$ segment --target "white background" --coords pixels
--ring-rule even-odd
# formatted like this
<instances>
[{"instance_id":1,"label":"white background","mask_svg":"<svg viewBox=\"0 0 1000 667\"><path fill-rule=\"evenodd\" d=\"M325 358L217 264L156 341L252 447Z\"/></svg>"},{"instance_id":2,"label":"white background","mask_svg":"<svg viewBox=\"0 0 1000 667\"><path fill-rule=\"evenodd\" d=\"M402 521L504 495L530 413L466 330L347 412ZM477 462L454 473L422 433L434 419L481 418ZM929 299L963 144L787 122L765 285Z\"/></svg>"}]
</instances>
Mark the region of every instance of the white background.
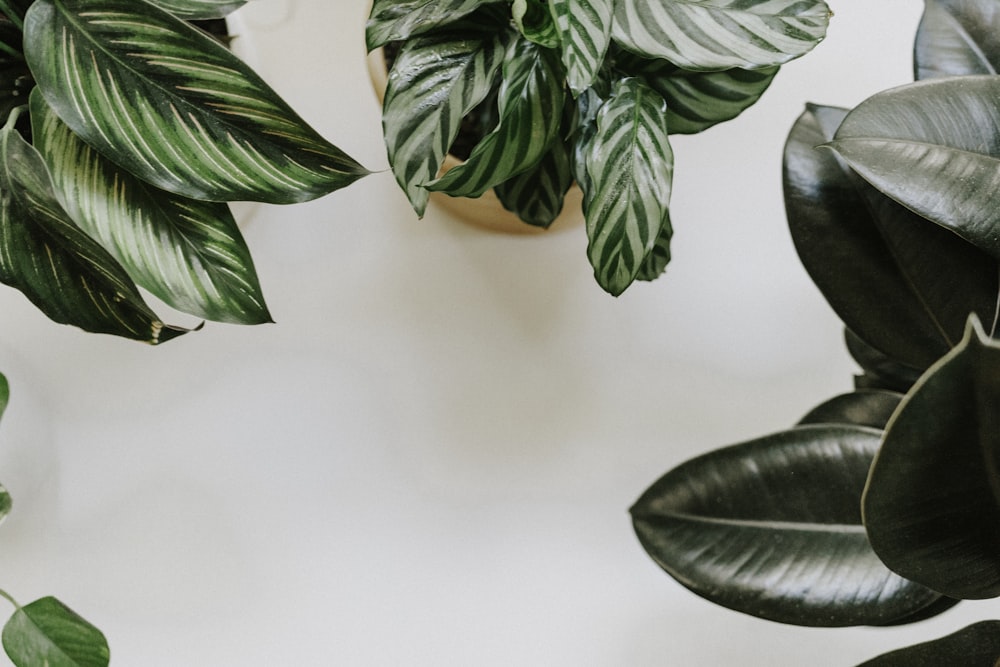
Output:
<instances>
[{"instance_id":1,"label":"white background","mask_svg":"<svg viewBox=\"0 0 1000 667\"><path fill-rule=\"evenodd\" d=\"M910 628L821 630L792 628L727 612L688 593L658 569L635 540L626 509L663 472L697 453L786 428L816 403L850 388L854 368L842 346L840 326L797 262L785 225L780 188L781 151L786 132L807 101L851 107L877 90L909 81L912 37L922 6L917 0L835 0L829 37L812 54L786 67L762 101L737 120L703 134L675 139L674 258L665 277L610 298L592 282L582 227L544 236L509 236L477 230L434 206L418 221L386 169L377 106L366 71L363 40L366 0L257 0L240 12L245 42L262 74L320 132L379 173L309 205L250 208L245 229L276 324L252 328L214 324L157 349L49 323L14 290L0 289L0 366L12 383L12 400L0 433L0 478L14 496L16 509L0 531L0 585L23 602L53 593L106 632L114 665L130 667L318 665L849 666L894 647L945 634L998 612L996 603L966 603L936 619Z\"/></svg>"}]
</instances>

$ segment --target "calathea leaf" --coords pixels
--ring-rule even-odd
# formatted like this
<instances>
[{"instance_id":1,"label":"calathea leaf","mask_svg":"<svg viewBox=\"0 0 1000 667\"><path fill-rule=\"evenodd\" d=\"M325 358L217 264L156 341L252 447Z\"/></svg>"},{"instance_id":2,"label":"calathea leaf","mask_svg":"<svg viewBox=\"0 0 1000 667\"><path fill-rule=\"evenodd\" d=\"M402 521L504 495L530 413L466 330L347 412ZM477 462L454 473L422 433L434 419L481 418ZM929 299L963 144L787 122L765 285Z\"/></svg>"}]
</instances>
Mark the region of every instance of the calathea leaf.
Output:
<instances>
[{"instance_id":1,"label":"calathea leaf","mask_svg":"<svg viewBox=\"0 0 1000 667\"><path fill-rule=\"evenodd\" d=\"M613 11L613 0L550 0L549 8L559 35L559 43L566 72L567 84L575 96L592 86L601 68L609 45Z\"/></svg>"},{"instance_id":2,"label":"calathea leaf","mask_svg":"<svg viewBox=\"0 0 1000 667\"><path fill-rule=\"evenodd\" d=\"M110 254L74 224L57 199L45 163L36 150L25 142L14 128L15 114L0 134L0 281L20 290L43 312L56 322L74 325L91 332L112 334L156 344L180 335L184 330L164 325L143 300L132 280Z\"/></svg>"},{"instance_id":3,"label":"calathea leaf","mask_svg":"<svg viewBox=\"0 0 1000 667\"><path fill-rule=\"evenodd\" d=\"M545 228L549 227L562 210L565 196L573 182L571 158L572 149L563 140L556 140L550 149L535 166L497 185L494 189L499 199L505 208L513 212L524 222L531 225Z\"/></svg>"},{"instance_id":4,"label":"calathea leaf","mask_svg":"<svg viewBox=\"0 0 1000 667\"><path fill-rule=\"evenodd\" d=\"M597 118L597 129L583 149L587 179L580 185L584 188L584 205L589 243L588 254L597 282L612 295L618 296L633 282L642 270L647 257L658 243L662 246L664 230L669 230L669 204L673 171L673 156L665 120L665 102L653 89L638 79L628 78L617 83L611 96L600 109Z\"/></svg>"},{"instance_id":5,"label":"calathea leaf","mask_svg":"<svg viewBox=\"0 0 1000 667\"><path fill-rule=\"evenodd\" d=\"M843 424L801 427L699 456L670 471L645 492L632 509L633 522L641 543L654 560L685 587L713 602L758 617L792 624L817 626L880 625L908 617L937 603L941 595L891 573L870 548L861 520L859 501L871 461L879 445L880 430Z\"/></svg>"},{"instance_id":6,"label":"calathea leaf","mask_svg":"<svg viewBox=\"0 0 1000 667\"><path fill-rule=\"evenodd\" d=\"M925 0L925 9L916 34L914 53L915 78L919 80L952 75L996 74L1000 68L1000 36L998 32L997 4L991 0Z\"/></svg>"},{"instance_id":7,"label":"calathea leaf","mask_svg":"<svg viewBox=\"0 0 1000 667\"><path fill-rule=\"evenodd\" d=\"M421 186L434 178L438 174L449 148L460 130L462 118L476 107L493 89L496 76L502 65L509 33L489 31L478 34L441 33L431 37L415 38L406 42L397 57L389 74L383 106L383 128L389 161L397 181L406 194L418 215L424 215L429 192Z\"/></svg>"},{"instance_id":8,"label":"calathea leaf","mask_svg":"<svg viewBox=\"0 0 1000 667\"><path fill-rule=\"evenodd\" d=\"M547 0L514 0L511 8L513 21L523 36L530 41L547 48L558 48L560 44L560 35L548 7Z\"/></svg>"},{"instance_id":9,"label":"calathea leaf","mask_svg":"<svg viewBox=\"0 0 1000 667\"><path fill-rule=\"evenodd\" d=\"M453 196L478 197L491 188L532 167L539 161L559 135L561 114L552 110L562 110L566 96L565 85L557 52L537 45L519 36L513 40L507 49L502 68L502 80L498 95L500 117L498 126L477 144L467 161L425 185L429 190L444 192Z\"/></svg>"},{"instance_id":10,"label":"calathea leaf","mask_svg":"<svg viewBox=\"0 0 1000 667\"><path fill-rule=\"evenodd\" d=\"M647 254L636 276L636 280L647 281L655 280L664 273L671 258L670 246L673 230L668 210L659 233L652 248Z\"/></svg>"},{"instance_id":11,"label":"calathea leaf","mask_svg":"<svg viewBox=\"0 0 1000 667\"><path fill-rule=\"evenodd\" d=\"M873 548L892 570L954 598L973 599L1000 596L1000 410L1000 343L988 339L974 315L960 344L925 373L906 397L889 426L881 449L873 465L863 499L864 520Z\"/></svg>"},{"instance_id":12,"label":"calathea leaf","mask_svg":"<svg viewBox=\"0 0 1000 667\"><path fill-rule=\"evenodd\" d=\"M162 191L135 178L80 140L49 108L37 89L31 96L31 113L34 143L49 167L57 196L72 219L93 238L99 241L126 269L134 281L172 307L206 319L243 324L257 324L270 321L250 254L227 204L194 200Z\"/></svg>"},{"instance_id":13,"label":"calathea leaf","mask_svg":"<svg viewBox=\"0 0 1000 667\"><path fill-rule=\"evenodd\" d=\"M393 41L402 41L439 28L466 16L475 10L497 0L374 0L366 28L366 45L370 51Z\"/></svg>"},{"instance_id":14,"label":"calathea leaf","mask_svg":"<svg viewBox=\"0 0 1000 667\"><path fill-rule=\"evenodd\" d=\"M891 391L874 389L866 389L836 396L822 403L811 410L798 422L799 425L816 424L849 424L884 429L887 423L903 398L903 394Z\"/></svg>"},{"instance_id":15,"label":"calathea leaf","mask_svg":"<svg viewBox=\"0 0 1000 667\"><path fill-rule=\"evenodd\" d=\"M10 392L9 389L9 384L7 378L0 372L0 418L3 414L9 401Z\"/></svg>"},{"instance_id":16,"label":"calathea leaf","mask_svg":"<svg viewBox=\"0 0 1000 667\"><path fill-rule=\"evenodd\" d=\"M197 199L220 201L246 200L273 203L292 203L315 198L347 185L369 172L306 125L246 64L198 29L143 0L101 0L98 12L92 0L36 0L25 20L25 55L39 87L51 107L75 133L119 165L160 188Z\"/></svg>"},{"instance_id":17,"label":"calathea leaf","mask_svg":"<svg viewBox=\"0 0 1000 667\"><path fill-rule=\"evenodd\" d=\"M995 667L1000 656L1000 621L991 620L978 622L944 637L887 653L863 663L857 667L941 667L942 665L953 664L960 659L962 667Z\"/></svg>"},{"instance_id":18,"label":"calathea leaf","mask_svg":"<svg viewBox=\"0 0 1000 667\"><path fill-rule=\"evenodd\" d=\"M824 38L831 11L821 0L619 0L615 4L612 38L624 48L645 57L666 59L685 69L710 71L737 68L753 69L781 64L808 52Z\"/></svg>"},{"instance_id":19,"label":"calathea leaf","mask_svg":"<svg viewBox=\"0 0 1000 667\"><path fill-rule=\"evenodd\" d=\"M12 508L12 499L6 488L0 485L0 523L7 518Z\"/></svg>"},{"instance_id":20,"label":"calathea leaf","mask_svg":"<svg viewBox=\"0 0 1000 667\"><path fill-rule=\"evenodd\" d=\"M153 4L186 20L202 20L220 18L224 17L246 4L247 0L148 0Z\"/></svg>"},{"instance_id":21,"label":"calathea leaf","mask_svg":"<svg viewBox=\"0 0 1000 667\"><path fill-rule=\"evenodd\" d=\"M36 667L40 665L51 667L106 667L110 660L110 651L105 637L98 629L55 598L45 597L18 609L2 629L2 640L4 649L16 667Z\"/></svg>"}]
</instances>

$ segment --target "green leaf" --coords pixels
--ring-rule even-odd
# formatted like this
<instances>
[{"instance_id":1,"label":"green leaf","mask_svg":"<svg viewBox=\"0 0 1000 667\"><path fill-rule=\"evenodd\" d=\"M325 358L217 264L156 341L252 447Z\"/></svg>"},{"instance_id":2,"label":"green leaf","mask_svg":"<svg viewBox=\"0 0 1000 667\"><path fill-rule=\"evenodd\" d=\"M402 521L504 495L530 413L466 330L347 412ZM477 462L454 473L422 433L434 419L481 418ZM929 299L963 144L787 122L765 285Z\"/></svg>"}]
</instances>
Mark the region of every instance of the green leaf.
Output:
<instances>
[{"instance_id":1,"label":"green leaf","mask_svg":"<svg viewBox=\"0 0 1000 667\"><path fill-rule=\"evenodd\" d=\"M20 290L43 312L54 321L74 325L88 331L112 334L156 344L178 336L186 331L164 325L143 300L132 280L111 255L75 225L59 203L44 161L36 150L24 141L13 126L14 116L0 135L0 281Z\"/></svg>"},{"instance_id":2,"label":"green leaf","mask_svg":"<svg viewBox=\"0 0 1000 667\"><path fill-rule=\"evenodd\" d=\"M673 156L665 120L665 103L657 93L638 79L630 78L617 83L610 97L598 112L596 133L589 141L584 154L587 177L584 187L584 204L589 242L588 255L598 283L612 295L620 295L643 270L644 262L657 244L663 242L661 234L670 229L669 208L673 170Z\"/></svg>"},{"instance_id":3,"label":"green leaf","mask_svg":"<svg viewBox=\"0 0 1000 667\"><path fill-rule=\"evenodd\" d=\"M722 606L770 620L809 626L883 625L909 616L938 602L940 595L889 572L870 548L861 521L859 501L869 466L879 444L880 431L860 426L828 425L801 427L702 455L675 468L654 484L632 508L633 524L642 545L658 564L688 589Z\"/></svg>"},{"instance_id":4,"label":"green leaf","mask_svg":"<svg viewBox=\"0 0 1000 667\"><path fill-rule=\"evenodd\" d=\"M978 622L944 637L887 653L863 663L857 667L940 667L944 665L955 664L959 660L962 667L995 667L1000 659L1000 621L991 620Z\"/></svg>"},{"instance_id":5,"label":"green leaf","mask_svg":"<svg viewBox=\"0 0 1000 667\"><path fill-rule=\"evenodd\" d=\"M860 390L865 389L886 390L904 394L908 391L922 374L922 370L899 363L866 343L849 329L845 328L845 342L850 355L861 366L862 374L855 376L855 387Z\"/></svg>"},{"instance_id":6,"label":"green leaf","mask_svg":"<svg viewBox=\"0 0 1000 667\"><path fill-rule=\"evenodd\" d=\"M848 424L872 427L880 430L884 428L903 398L903 394L891 391L869 389L871 390L860 390L836 396L813 408L798 422L799 425L816 424Z\"/></svg>"},{"instance_id":7,"label":"green leaf","mask_svg":"<svg viewBox=\"0 0 1000 667\"><path fill-rule=\"evenodd\" d=\"M496 186L494 191L505 208L515 213L524 223L544 228L549 227L563 209L564 199L573 182L571 155L571 150L564 141L557 140L537 165Z\"/></svg>"},{"instance_id":8,"label":"green leaf","mask_svg":"<svg viewBox=\"0 0 1000 667\"><path fill-rule=\"evenodd\" d=\"M889 199L864 182L831 152L814 148L830 140L846 115L843 109L810 105L793 127L784 152L785 205L792 238L804 267L840 318L854 334L893 362L922 370L946 353L962 336L968 314L975 311L985 319L992 319L997 310L998 270L995 260L949 231L931 223Z\"/></svg>"},{"instance_id":9,"label":"green leaf","mask_svg":"<svg viewBox=\"0 0 1000 667\"><path fill-rule=\"evenodd\" d=\"M560 44L560 35L556 27L554 19L549 10L547 0L513 0L512 9L512 17L516 26L522 35L530 41L546 48L558 48Z\"/></svg>"},{"instance_id":10,"label":"green leaf","mask_svg":"<svg viewBox=\"0 0 1000 667\"><path fill-rule=\"evenodd\" d=\"M636 280L649 281L657 279L664 273L671 258L670 244L673 232L668 210L663 224L651 250L647 254L636 276Z\"/></svg>"},{"instance_id":11,"label":"green leaf","mask_svg":"<svg viewBox=\"0 0 1000 667\"><path fill-rule=\"evenodd\" d=\"M889 426L881 449L872 467L863 502L865 524L873 547L890 569L954 598L975 599L1000 596L1000 412L1000 343L988 339L974 315L960 344L924 374L904 400Z\"/></svg>"},{"instance_id":12,"label":"green leaf","mask_svg":"<svg viewBox=\"0 0 1000 667\"><path fill-rule=\"evenodd\" d=\"M497 0L374 0L366 28L366 43L369 51L393 41L402 41L435 30L466 16L475 10Z\"/></svg>"},{"instance_id":13,"label":"green leaf","mask_svg":"<svg viewBox=\"0 0 1000 667\"><path fill-rule=\"evenodd\" d=\"M549 9L559 35L562 61L565 67L567 84L575 97L592 86L602 66L609 45L613 11L613 0L550 0Z\"/></svg>"},{"instance_id":14,"label":"green leaf","mask_svg":"<svg viewBox=\"0 0 1000 667\"><path fill-rule=\"evenodd\" d=\"M1000 17L995 0L926 0L924 12L917 30L914 51L914 64L915 78L919 80L952 75L996 74L1000 68Z\"/></svg>"},{"instance_id":15,"label":"green leaf","mask_svg":"<svg viewBox=\"0 0 1000 667\"><path fill-rule=\"evenodd\" d=\"M10 395L8 379L0 372L0 416L1 418L8 404Z\"/></svg>"},{"instance_id":16,"label":"green leaf","mask_svg":"<svg viewBox=\"0 0 1000 667\"><path fill-rule=\"evenodd\" d=\"M10 512L13 504L11 496L6 488L0 485L0 522L6 519Z\"/></svg>"},{"instance_id":17,"label":"green leaf","mask_svg":"<svg viewBox=\"0 0 1000 667\"><path fill-rule=\"evenodd\" d=\"M224 17L246 4L248 0L148 0L153 4L186 20L204 20Z\"/></svg>"},{"instance_id":18,"label":"green leaf","mask_svg":"<svg viewBox=\"0 0 1000 667\"><path fill-rule=\"evenodd\" d=\"M97 12L93 0L36 0L25 21L25 55L46 101L76 134L125 169L160 188L197 199L220 201L246 200L282 204L314 199L351 183L369 172L306 125L246 64L197 28L142 0L101 0Z\"/></svg>"},{"instance_id":19,"label":"green leaf","mask_svg":"<svg viewBox=\"0 0 1000 667\"><path fill-rule=\"evenodd\" d=\"M110 660L110 653L106 639L98 629L53 597L45 597L18 609L3 628L2 638L4 649L16 667L106 667Z\"/></svg>"},{"instance_id":20,"label":"green leaf","mask_svg":"<svg viewBox=\"0 0 1000 667\"><path fill-rule=\"evenodd\" d=\"M831 12L823 0L619 0L615 5L612 38L626 49L645 57L665 59L683 68L693 70L723 70L733 68L753 69L781 64L807 53L824 38Z\"/></svg>"},{"instance_id":21,"label":"green leaf","mask_svg":"<svg viewBox=\"0 0 1000 667\"><path fill-rule=\"evenodd\" d=\"M536 165L559 135L562 115L557 110L563 109L566 96L561 66L556 52L539 46L523 38L511 41L504 58L498 101L500 113L498 126L478 143L466 161L425 186L428 190L444 192L452 196L477 197L496 185Z\"/></svg>"},{"instance_id":22,"label":"green leaf","mask_svg":"<svg viewBox=\"0 0 1000 667\"><path fill-rule=\"evenodd\" d=\"M244 324L256 324L270 321L248 248L226 204L197 201L156 189L114 165L78 138L53 114L37 91L31 95L31 112L34 142L49 167L57 195L70 217L119 261L137 283L174 308L206 319Z\"/></svg>"},{"instance_id":23,"label":"green leaf","mask_svg":"<svg viewBox=\"0 0 1000 667\"><path fill-rule=\"evenodd\" d=\"M910 84L877 94L861 104L848 114L830 145L859 174L878 189L904 206L963 237L1000 260L1000 212L991 195L1000 179L1000 115L994 102L1000 95L1000 77L992 76L934 78Z\"/></svg>"}]
</instances>

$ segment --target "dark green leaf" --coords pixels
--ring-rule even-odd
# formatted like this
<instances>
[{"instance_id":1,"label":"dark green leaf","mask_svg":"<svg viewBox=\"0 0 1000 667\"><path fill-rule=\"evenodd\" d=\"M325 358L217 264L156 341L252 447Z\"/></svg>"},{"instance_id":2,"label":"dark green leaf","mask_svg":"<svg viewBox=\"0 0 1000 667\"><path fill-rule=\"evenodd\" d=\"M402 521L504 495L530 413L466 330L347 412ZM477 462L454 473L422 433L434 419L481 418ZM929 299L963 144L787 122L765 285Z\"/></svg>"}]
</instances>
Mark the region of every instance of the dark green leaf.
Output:
<instances>
[{"instance_id":1,"label":"dark green leaf","mask_svg":"<svg viewBox=\"0 0 1000 667\"><path fill-rule=\"evenodd\" d=\"M197 199L220 201L259 201L282 204L312 199L348 185L369 172L316 133L250 68L219 43L190 24L142 0L101 0L101 12L94 12L92 0L37 0L27 15L25 25L25 55L46 101L76 134L128 171L160 188Z\"/></svg>"},{"instance_id":2,"label":"dark green leaf","mask_svg":"<svg viewBox=\"0 0 1000 667\"><path fill-rule=\"evenodd\" d=\"M850 330L845 328L845 341L847 349L852 357L862 368L862 374L855 376L855 387L860 390L867 389L884 390L904 394L908 391L921 375L921 370L896 362L866 343Z\"/></svg>"},{"instance_id":3,"label":"dark green leaf","mask_svg":"<svg viewBox=\"0 0 1000 667\"><path fill-rule=\"evenodd\" d=\"M393 41L402 41L440 28L466 16L478 8L496 0L374 0L366 28L366 43L369 51Z\"/></svg>"},{"instance_id":4,"label":"dark green leaf","mask_svg":"<svg viewBox=\"0 0 1000 667\"><path fill-rule=\"evenodd\" d=\"M903 397L902 393L880 390L860 390L846 394L842 394L828 400L812 409L799 421L799 425L831 423L836 424L850 424L875 428L880 430L884 428Z\"/></svg>"},{"instance_id":5,"label":"dark green leaf","mask_svg":"<svg viewBox=\"0 0 1000 667\"><path fill-rule=\"evenodd\" d=\"M800 427L703 455L684 463L662 477L639 500L631 511L636 531L645 549L667 572L692 591L720 605L766 619L801 625L836 626L892 623L936 604L941 595L891 573L870 548L861 520L860 499L869 466L879 444L881 431L861 426L827 425Z\"/></svg>"},{"instance_id":6,"label":"dark green leaf","mask_svg":"<svg viewBox=\"0 0 1000 667\"><path fill-rule=\"evenodd\" d=\"M186 20L204 20L224 17L246 4L247 0L148 0L153 4Z\"/></svg>"},{"instance_id":7,"label":"dark green leaf","mask_svg":"<svg viewBox=\"0 0 1000 667\"><path fill-rule=\"evenodd\" d=\"M670 244L673 232L669 211L667 211L663 224L651 250L647 254L636 276L636 280L649 281L657 279L664 273L671 258Z\"/></svg>"},{"instance_id":8,"label":"dark green leaf","mask_svg":"<svg viewBox=\"0 0 1000 667\"><path fill-rule=\"evenodd\" d=\"M10 393L9 388L9 384L5 376L0 372L0 418L3 414L9 401L9 397Z\"/></svg>"},{"instance_id":9,"label":"dark green leaf","mask_svg":"<svg viewBox=\"0 0 1000 667\"><path fill-rule=\"evenodd\" d=\"M567 84L574 95L579 95L593 84L602 66L610 41L610 33L612 21L613 0L550 0L549 7L559 33L562 58L566 71Z\"/></svg>"},{"instance_id":10,"label":"dark green leaf","mask_svg":"<svg viewBox=\"0 0 1000 667\"><path fill-rule=\"evenodd\" d=\"M946 665L961 665L961 667L995 667L1000 661L1000 621L981 621L945 637L890 652L863 663L857 667L942 667Z\"/></svg>"},{"instance_id":11,"label":"dark green leaf","mask_svg":"<svg viewBox=\"0 0 1000 667\"><path fill-rule=\"evenodd\" d=\"M496 186L494 191L505 208L515 213L524 223L544 228L549 227L562 210L565 196L573 182L571 158L571 149L562 140L556 140L538 164L528 170Z\"/></svg>"},{"instance_id":12,"label":"dark green leaf","mask_svg":"<svg viewBox=\"0 0 1000 667\"><path fill-rule=\"evenodd\" d=\"M925 0L925 10L917 30L914 52L915 79L927 79L941 76L983 74L997 74L1000 58L1000 7L995 0Z\"/></svg>"},{"instance_id":13,"label":"dark green leaf","mask_svg":"<svg viewBox=\"0 0 1000 667\"><path fill-rule=\"evenodd\" d=\"M872 467L864 497L864 520L874 549L891 570L952 597L964 600L1000 596L1000 473L997 469L1000 443L1000 344L987 338L976 318L972 318L961 343L920 378L890 422L882 447Z\"/></svg>"},{"instance_id":14,"label":"dark green leaf","mask_svg":"<svg viewBox=\"0 0 1000 667\"><path fill-rule=\"evenodd\" d=\"M17 667L105 667L109 664L110 653L106 639L98 629L53 597L45 597L18 609L3 628L2 638L4 649Z\"/></svg>"}]
</instances>

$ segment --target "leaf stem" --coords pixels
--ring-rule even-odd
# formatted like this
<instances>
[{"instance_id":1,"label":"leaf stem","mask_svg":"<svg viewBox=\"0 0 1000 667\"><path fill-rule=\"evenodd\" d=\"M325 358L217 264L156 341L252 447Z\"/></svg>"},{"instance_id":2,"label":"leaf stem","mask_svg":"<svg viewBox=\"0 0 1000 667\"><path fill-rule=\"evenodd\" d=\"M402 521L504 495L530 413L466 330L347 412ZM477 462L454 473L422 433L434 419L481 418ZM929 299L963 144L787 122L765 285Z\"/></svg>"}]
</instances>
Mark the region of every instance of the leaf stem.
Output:
<instances>
[{"instance_id":1,"label":"leaf stem","mask_svg":"<svg viewBox=\"0 0 1000 667\"><path fill-rule=\"evenodd\" d=\"M0 0L0 13L3 13L19 30L23 31L23 20L13 9L10 5L8 0Z\"/></svg>"},{"instance_id":2,"label":"leaf stem","mask_svg":"<svg viewBox=\"0 0 1000 667\"><path fill-rule=\"evenodd\" d=\"M0 589L0 596L8 601L19 611L22 607L12 596L2 589Z\"/></svg>"}]
</instances>

